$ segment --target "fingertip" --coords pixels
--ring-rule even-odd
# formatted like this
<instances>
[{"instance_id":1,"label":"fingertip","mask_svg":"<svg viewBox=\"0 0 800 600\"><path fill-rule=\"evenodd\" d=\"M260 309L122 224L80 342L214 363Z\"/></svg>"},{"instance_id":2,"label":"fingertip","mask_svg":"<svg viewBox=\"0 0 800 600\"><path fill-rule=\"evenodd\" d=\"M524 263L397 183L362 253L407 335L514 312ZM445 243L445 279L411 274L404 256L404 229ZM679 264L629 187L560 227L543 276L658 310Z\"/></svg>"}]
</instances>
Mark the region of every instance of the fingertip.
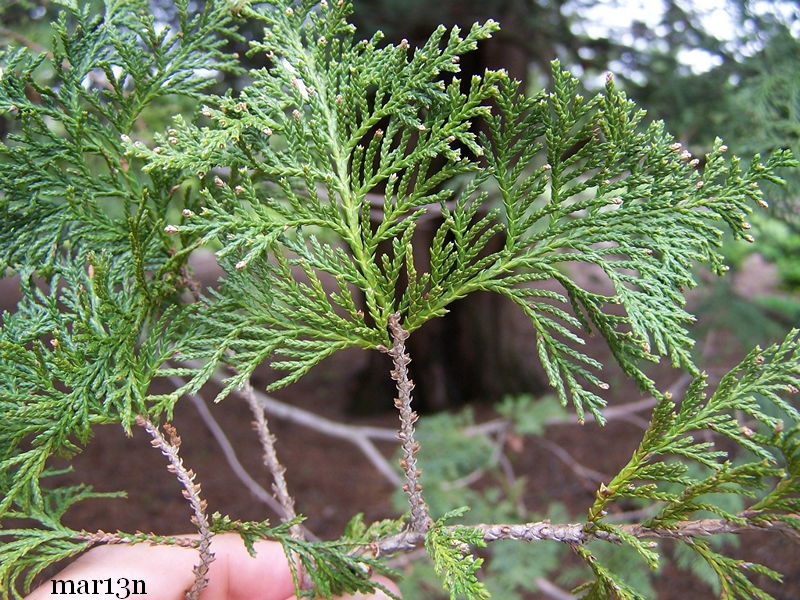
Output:
<instances>
[{"instance_id":1,"label":"fingertip","mask_svg":"<svg viewBox=\"0 0 800 600\"><path fill-rule=\"evenodd\" d=\"M363 593L347 594L343 596L337 596L335 600L392 600L391 596L387 595L384 591L377 589L372 593ZM401 598L400 590L396 584L391 580L383 576L377 575L371 578L375 582L383 586L398 598ZM292 595L285 600L297 600L296 596Z\"/></svg>"},{"instance_id":2,"label":"fingertip","mask_svg":"<svg viewBox=\"0 0 800 600\"><path fill-rule=\"evenodd\" d=\"M211 550L226 557L227 600L250 600L255 597L263 598L267 600L282 600L293 593L294 587L291 573L286 556L280 543L267 541L255 542L256 557L250 555L240 537L234 534L222 534L214 537ZM212 581L214 563L212 563Z\"/></svg>"},{"instance_id":3,"label":"fingertip","mask_svg":"<svg viewBox=\"0 0 800 600\"><path fill-rule=\"evenodd\" d=\"M374 593L365 594L363 593L359 593L342 596L339 600L391 600L390 596L380 589L376 589ZM372 581L380 584L397 597L400 597L400 591L397 585L390 579L380 575L372 576Z\"/></svg>"}]
</instances>

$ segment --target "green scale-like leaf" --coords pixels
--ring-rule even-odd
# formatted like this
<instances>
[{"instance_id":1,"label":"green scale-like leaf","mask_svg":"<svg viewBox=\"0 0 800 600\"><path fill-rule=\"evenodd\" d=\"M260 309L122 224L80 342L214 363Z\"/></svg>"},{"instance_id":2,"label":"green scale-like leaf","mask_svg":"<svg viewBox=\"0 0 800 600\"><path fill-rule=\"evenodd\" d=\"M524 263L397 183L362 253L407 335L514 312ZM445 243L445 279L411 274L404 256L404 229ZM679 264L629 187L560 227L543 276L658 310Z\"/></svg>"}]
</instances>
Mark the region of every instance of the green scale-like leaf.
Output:
<instances>
[{"instance_id":1,"label":"green scale-like leaf","mask_svg":"<svg viewBox=\"0 0 800 600\"><path fill-rule=\"evenodd\" d=\"M207 109L214 128L178 125L158 151L130 147L152 169L182 170L186 177L218 167L230 168L231 176L206 192L206 206L178 227L188 247L216 237L224 246L219 256L233 255L242 270L288 251L301 257L300 262L354 286L374 328L373 335L346 335L341 347L386 344L385 328L390 312L400 311L410 332L445 312L451 302L479 289L503 294L522 307L534 326L539 357L562 403L573 402L581 419L586 409L602 422L600 364L580 349L592 327L605 337L621 366L644 389L655 392L639 363L668 356L673 364L695 371L687 327L694 319L683 308L683 290L695 285L692 269L699 261L724 271L717 249L722 233L716 222L726 222L741 238L750 199L759 200L756 180L771 177L771 169L791 160L778 152L766 168L756 162L748 173L723 159L724 147L718 142L702 173L688 163L660 123L641 127L643 113L609 82L604 93L588 101L577 94L577 81L554 64L554 91L530 99L518 96L517 87L502 71L473 79L466 94L456 84L441 85L439 74L457 69L458 56L491 32L493 25L474 27L466 38L440 30L408 59L404 45L379 47L380 36L354 44L349 24L330 24L337 13L331 7L289 12L272 10L255 15L272 27L253 51L266 52L273 67L253 73L254 83L237 98L219 98L219 109ZM412 251L414 223L439 205L443 219L429 250L430 270L419 271ZM584 289L570 276L569 263L589 264L605 275L614 292L609 296ZM278 361L273 365L290 371L280 384L297 380L315 360ZM234 352L225 358L245 378L256 365L253 355ZM490 136L474 137L466 125L486 118ZM312 317L303 323L316 340L330 335ZM278 349L265 333L258 358L267 359ZM211 331L229 349L238 332ZM564 292L537 289L537 281L557 280ZM502 251L488 252L490 241L505 237ZM455 142L466 146L473 157L456 156ZM447 159L436 171L429 170L436 155ZM286 27L298 19L304 23L291 36ZM498 112L490 116L484 103L495 100ZM395 69L390 78L379 68L391 64ZM209 303L209 312L234 290ZM391 251L378 250L382 241L391 241ZM491 192L492 178L500 195Z\"/></svg>"},{"instance_id":2,"label":"green scale-like leaf","mask_svg":"<svg viewBox=\"0 0 800 600\"><path fill-rule=\"evenodd\" d=\"M180 319L175 319L176 311L167 312L161 321L146 316L147 305L141 295L115 289L121 282L110 273L117 263L97 259L91 264L60 261L53 266L57 273L48 283L49 294L34 286L27 275L23 278L24 297L15 314L3 314L0 339L0 416L4 425L0 431L0 472L11 474L2 491L0 514L6 511L19 494L36 493L37 480L45 468L47 459L54 454L69 455L79 451L90 439L92 425L116 422L129 429L136 415L160 410L147 400L147 390L160 365L171 356L172 350L166 340L178 339Z\"/></svg>"},{"instance_id":3,"label":"green scale-like leaf","mask_svg":"<svg viewBox=\"0 0 800 600\"><path fill-rule=\"evenodd\" d=\"M493 92L497 73L474 79L468 92L462 93L457 82L441 84L440 74L458 71L459 55L476 47L477 41L490 35L496 24L476 25L462 38L458 29L438 29L427 44L411 53L406 44L379 47L380 37L354 44L351 26L341 20L346 7L307 7L247 13L268 27L263 41L253 45L253 52L266 53L272 66L252 73L253 83L236 98L220 98L204 111L212 125L200 127L179 120L153 151L131 142L129 151L148 162L146 169L190 177L222 167L231 170L228 178L219 177L177 227L185 251L214 238L224 246L217 254L236 263L227 284L208 298L196 318L200 342L181 352L186 358L226 361L239 372L222 394L243 382L262 361L272 358L272 366L289 372L271 387L289 384L331 353L348 346L372 347L389 344L386 328L391 312L413 313L426 307L431 274L420 273L417 279L411 248L414 221L453 194L441 186L454 177L477 169L477 162L460 157L454 145L463 144L475 154L482 152L470 130L475 117L486 113L485 102ZM211 373L212 365L196 372L191 388L196 390ZM405 295L395 297L402 272L411 274ZM315 272L328 274L336 282L334 289L324 288ZM379 255L380 242L391 242L392 253ZM254 306L248 295L263 299L266 304ZM446 164L432 167L437 156L445 156ZM369 222L374 209L379 211L379 223ZM473 246L470 236L460 243Z\"/></svg>"},{"instance_id":4,"label":"green scale-like leaf","mask_svg":"<svg viewBox=\"0 0 800 600\"><path fill-rule=\"evenodd\" d=\"M11 48L0 51L4 75L0 79L0 111L16 115L20 128L0 150L3 169L0 175L0 266L40 266L52 263L58 248L68 247L82 251L104 247L115 254L126 248L130 229L126 214L141 203L162 212L164 198L148 197L124 158L120 136L129 134L145 106L170 93L196 98L209 81L199 68L235 68L230 57L219 50L224 40L219 35L232 20L221 2L208 2L202 13L189 19L185 2L179 2L180 32L165 27L157 34L155 21L143 0L107 3L103 15L94 15L90 4L64 13L54 25L53 57L33 56L27 49ZM149 262L158 261L161 241L139 234ZM40 81L37 68L46 60L55 75L53 81ZM115 204L114 214L125 213L122 218L111 216L103 207Z\"/></svg>"},{"instance_id":5,"label":"green scale-like leaf","mask_svg":"<svg viewBox=\"0 0 800 600\"><path fill-rule=\"evenodd\" d=\"M782 521L795 528L800 527L796 516L800 503L800 490L797 485L798 451L797 431L800 415L786 397L797 392L800 375L800 339L795 329L781 342L763 350L757 347L741 363L722 378L713 394L706 395L704 377L697 377L687 391L679 407L668 397L662 397L639 446L626 466L607 484L602 485L588 516L602 530L616 533L623 542L634 546L641 552L640 543L602 519L608 504L622 498L639 497L661 502L659 511L643 523L644 527L672 529L679 527L682 522L711 515L742 525ZM746 573L763 574L775 579L780 576L765 567L731 559L711 550L706 541L687 539L686 546L703 558L718 576L725 598L771 598L747 578ZM759 459L732 462L712 439L699 440L694 437L708 430L724 435ZM742 499L755 498L743 512L734 513L726 509L718 494L732 495ZM767 413L766 404L782 411L791 423L790 427ZM690 463L673 461L676 456L703 466L700 470L690 468ZM751 419L749 425L742 422L744 418ZM642 554L651 564L652 557Z\"/></svg>"},{"instance_id":6,"label":"green scale-like leaf","mask_svg":"<svg viewBox=\"0 0 800 600\"><path fill-rule=\"evenodd\" d=\"M95 424L113 422L128 427L137 414L168 415L183 392L199 390L222 363L233 370L219 397L242 385L266 361L283 373L270 387L289 385L340 348L389 346L388 318L399 311L404 329L413 332L473 291L503 294L530 319L539 357L560 402L602 420L600 363L585 351L585 338L599 332L628 376L660 399L649 428L629 464L601 490L589 516L592 526L614 534L654 565L651 549L602 519L606 504L622 498L643 498L662 503L650 525L666 528L706 510L734 521L780 519L797 527L797 413L784 394L799 387L796 332L776 347L753 353L708 396L692 357L683 292L695 285L693 271L699 262L720 275L725 269L718 249L724 228L745 240L750 202L763 204L758 181L777 181L773 170L794 163L786 151L744 169L718 140L699 170L658 123L644 125L643 114L609 80L604 91L587 100L578 93L578 81L553 63L553 89L527 98L504 71L489 71L466 82L458 81L459 61L498 28L492 21L462 31L440 27L419 49L374 38L356 42L350 2L205 2L191 15L188 0L176 1L177 26L161 27L142 0L107 0L99 17L75 4L55 23L52 55L33 56L28 50L6 49L1 52L0 110L13 119L12 133L0 150L0 266L21 273L26 294L15 315L4 315L0 335L0 514L38 518L41 529L9 530L0 551L0 577L11 584L86 546L80 536L59 524L68 501L54 500L39 483L51 455L79 452ZM371 588L361 570L373 564L341 543L304 544L266 525L223 522L219 528L242 532L246 541L273 535L308 568L321 595ZM430 530L425 545L452 593L480 599L487 592L475 575L480 563L465 546L482 543L474 528L447 529L440 520ZM213 70L239 71L233 57L221 51L236 17L251 19L265 30L249 51L267 66L250 72L245 88L220 96L202 95ZM168 93L202 104L197 115L183 114L152 144L136 137L135 122ZM697 376L680 407L658 394L641 363L665 358ZM210 244L226 273L218 289L194 289L185 264L192 251ZM577 548L596 576L586 589L589 598L639 598L584 547ZM695 549L726 581L725 593L757 595L738 564L699 545ZM710 428L756 456L753 462L729 463L714 441L696 435ZM718 494L757 495L748 515L732 514L712 500ZM188 383L173 393L151 396L153 378L182 375ZM429 247L422 245L418 224L440 218ZM587 270L605 280L606 288L587 290L578 273ZM786 414L790 425L765 414L764 401ZM739 422L741 416L754 420L757 432ZM702 475L683 467L687 461L699 465Z\"/></svg>"},{"instance_id":7,"label":"green scale-like leaf","mask_svg":"<svg viewBox=\"0 0 800 600\"><path fill-rule=\"evenodd\" d=\"M53 25L52 52L35 55L29 50L10 47L0 50L0 106L10 132L0 149L0 271L17 271L23 292L15 313L2 314L0 336L0 517L35 518L42 528L1 530L0 587L18 598L40 570L85 548L87 544L59 522L69 503L52 500L67 489L50 492L40 486L52 456L69 457L86 445L96 424L117 423L129 432L136 414L169 415L173 405L148 396L152 380L185 332L182 310L177 302L183 281L186 254L173 254L163 220L171 200L171 182L161 173L141 176L141 164L125 158L124 139L133 134L137 119L167 96L197 100L209 82L211 69L237 70L232 56L221 51L232 19L227 2L208 1L196 14L189 14L187 0L176 1L176 28L158 24L144 0L112 0L102 3L71 3ZM73 501L93 496L78 490Z\"/></svg>"}]
</instances>

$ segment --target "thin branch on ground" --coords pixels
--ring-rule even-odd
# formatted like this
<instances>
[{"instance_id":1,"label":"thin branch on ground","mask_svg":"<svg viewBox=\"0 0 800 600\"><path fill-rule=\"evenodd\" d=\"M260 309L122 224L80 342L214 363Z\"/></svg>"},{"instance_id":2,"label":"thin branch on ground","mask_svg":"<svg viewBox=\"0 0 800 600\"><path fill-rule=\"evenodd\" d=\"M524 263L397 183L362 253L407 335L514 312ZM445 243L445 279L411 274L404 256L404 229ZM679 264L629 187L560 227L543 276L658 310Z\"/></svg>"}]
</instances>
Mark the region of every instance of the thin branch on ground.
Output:
<instances>
[{"instance_id":1,"label":"thin branch on ground","mask_svg":"<svg viewBox=\"0 0 800 600\"><path fill-rule=\"evenodd\" d=\"M18 32L6 27L0 27L0 36L5 37L21 45L25 46L32 51L42 53L48 53L48 56L52 56L46 47Z\"/></svg>"},{"instance_id":2,"label":"thin branch on ground","mask_svg":"<svg viewBox=\"0 0 800 600\"><path fill-rule=\"evenodd\" d=\"M394 429L371 426L359 426L346 424L331 420L304 409L285 403L257 390L253 389L252 394L266 411L271 416L289 421L330 436L345 440L359 447L368 459L390 484L397 486L402 483L402 478L391 464L375 446L372 440L384 441L397 443L397 433ZM222 377L214 376L213 379L218 383L222 383ZM195 366L190 360L184 364Z\"/></svg>"},{"instance_id":3,"label":"thin branch on ground","mask_svg":"<svg viewBox=\"0 0 800 600\"><path fill-rule=\"evenodd\" d=\"M198 530L200 537L197 548L200 554L200 563L193 568L195 579L190 589L186 594L187 600L197 600L201 592L208 584L207 572L211 563L214 559L214 555L210 550L212 534L207 515L207 503L200 495L202 486L194 481L196 476L192 470L185 467L179 453L180 439L175 428L169 422L162 425L168 436L166 438L151 421L139 415L136 420L137 424L145 429L152 438L151 445L159 449L169 462L167 470L175 475L183 487L182 493L191 506L193 514L191 520Z\"/></svg>"},{"instance_id":4,"label":"thin branch on ground","mask_svg":"<svg viewBox=\"0 0 800 600\"><path fill-rule=\"evenodd\" d=\"M388 482L395 486L401 484L403 480L392 465L374 445L373 440L380 441L397 442L397 431L386 427L352 425L335 421L298 407L290 405L253 388L252 394L266 411L271 416L289 421L330 436L345 440L359 447L366 457ZM603 413L609 421L625 419L634 413L650 409L657 403L656 399L651 397L640 400L606 408ZM465 435L484 435L499 434L513 426L509 419L499 418L464 428ZM674 394L679 393L692 379L685 375L677 379L668 389ZM556 417L545 420L546 425L554 425L577 424L576 419L569 417ZM213 379L218 383L222 383L223 377L214 375ZM586 421L591 422L594 418L587 414ZM198 366L190 361L186 361L187 366Z\"/></svg>"},{"instance_id":5,"label":"thin branch on ground","mask_svg":"<svg viewBox=\"0 0 800 600\"><path fill-rule=\"evenodd\" d=\"M401 443L402 458L400 464L405 474L406 483L402 487L408 496L411 515L410 520L410 531L423 534L430 528L432 521L422 493L422 486L419 480L422 471L417 468L416 455L420 447L415 438L414 424L420 416L411 408L413 384L408 372L408 364L412 361L405 348L405 341L410 335L400 324L400 315L396 313L388 318L393 341L392 348L379 348L392 358L394 367L390 373L391 377L396 383L398 395L394 403L399 412L400 429L397 435Z\"/></svg>"},{"instance_id":6,"label":"thin branch on ground","mask_svg":"<svg viewBox=\"0 0 800 600\"><path fill-rule=\"evenodd\" d=\"M284 521L291 521L297 517L295 510L293 497L289 494L285 476L285 468L278 459L275 445L276 439L270 430L263 406L258 402L251 384L247 382L241 390L241 394L247 402L255 418L254 425L264 452L263 456L264 462L273 477L273 488L276 498L281 506L282 517ZM290 527L290 531L293 537L303 538L303 531L299 524L295 524Z\"/></svg>"},{"instance_id":7,"label":"thin branch on ground","mask_svg":"<svg viewBox=\"0 0 800 600\"><path fill-rule=\"evenodd\" d=\"M238 459L235 450L219 424L213 416L204 400L198 394L187 394L188 399L192 402L205 425L217 442L232 471L249 491L254 496L266 504L278 514L282 514L282 508L278 501L249 474ZM170 377L170 381L178 388L186 383L178 377Z\"/></svg>"},{"instance_id":8,"label":"thin branch on ground","mask_svg":"<svg viewBox=\"0 0 800 600\"><path fill-rule=\"evenodd\" d=\"M271 416L291 421L334 437L349 439L353 436L370 440L397 442L397 431L388 427L350 425L332 420L301 408L290 405L266 394L253 390L257 398ZM605 408L602 412L608 421L623 419L633 413L644 411L654 407L658 402L655 398L649 397L641 400ZM463 431L465 435L494 434L510 427L511 422L504 418L497 418L466 427ZM674 396L680 393L692 379L689 375L683 375L667 388ZM578 425L576 417L552 417L545 420L545 425ZM218 383L222 383L224 378L220 376L211 376ZM586 423L593 422L595 417L586 414ZM185 361L186 366L199 366L191 361Z\"/></svg>"},{"instance_id":9,"label":"thin branch on ground","mask_svg":"<svg viewBox=\"0 0 800 600\"><path fill-rule=\"evenodd\" d=\"M618 420L627 422L643 430L647 429L649 425L649 421L645 418L632 413L631 414L620 416Z\"/></svg>"},{"instance_id":10,"label":"thin branch on ground","mask_svg":"<svg viewBox=\"0 0 800 600\"><path fill-rule=\"evenodd\" d=\"M621 419L629 416L634 413L641 412L653 408L658 404L659 400L653 397L649 397L641 400L603 409L603 416L608 420ZM686 389L693 379L690 374L681 374L667 389L665 393L670 393L675 398ZM592 420L587 416L586 421L588 422Z\"/></svg>"},{"instance_id":11,"label":"thin branch on ground","mask_svg":"<svg viewBox=\"0 0 800 600\"><path fill-rule=\"evenodd\" d=\"M501 453L499 460L499 464L506 479L506 483L510 491L517 481L517 477L515 473L510 459L505 453ZM517 510L520 515L524 515L528 513L528 510L524 500L523 494L515 494L516 497L515 504Z\"/></svg>"},{"instance_id":12,"label":"thin branch on ground","mask_svg":"<svg viewBox=\"0 0 800 600\"><path fill-rule=\"evenodd\" d=\"M658 401L654 396L640 400L604 408L601 412L607 421L628 419L633 414L651 409L657 405ZM486 435L494 433L510 428L513 424L509 419L497 418L467 427L462 431L466 435ZM693 378L689 374L684 374L675 380L666 390L675 397L684 391ZM569 416L559 416L547 418L544 422L545 426L562 425L578 425L576 416ZM590 423L596 421L592 414L586 414L584 423Z\"/></svg>"},{"instance_id":13,"label":"thin branch on ground","mask_svg":"<svg viewBox=\"0 0 800 600\"><path fill-rule=\"evenodd\" d=\"M287 420L307 427L334 437L348 439L353 436L360 438L396 443L397 439L396 430L385 427L351 425L331 420L312 412L283 402L254 389L254 394L259 402L271 416ZM218 382L222 383L222 378L214 378Z\"/></svg>"},{"instance_id":14,"label":"thin branch on ground","mask_svg":"<svg viewBox=\"0 0 800 600\"><path fill-rule=\"evenodd\" d=\"M345 440L358 446L373 465L393 486L402 484L402 479L388 460L380 453L371 440L375 439L385 441L397 442L397 432L391 429L367 426L355 426L337 422L303 409L286 404L254 389L253 394L259 403L270 415L287 420L333 437Z\"/></svg>"},{"instance_id":15,"label":"thin branch on ground","mask_svg":"<svg viewBox=\"0 0 800 600\"><path fill-rule=\"evenodd\" d=\"M609 476L587 467L578 462L575 458L560 446L542 437L535 437L535 442L545 449L549 451L565 464L585 485L590 491L594 492L596 488L597 483L610 480Z\"/></svg>"},{"instance_id":16,"label":"thin branch on ground","mask_svg":"<svg viewBox=\"0 0 800 600\"><path fill-rule=\"evenodd\" d=\"M442 489L448 490L466 487L480 480L490 468L497 466L501 460L508 435L508 430L504 430L499 432L496 439L494 440L492 452L485 465L458 479L450 481L444 481L439 484Z\"/></svg>"},{"instance_id":17,"label":"thin branch on ground","mask_svg":"<svg viewBox=\"0 0 800 600\"><path fill-rule=\"evenodd\" d=\"M553 600L574 600L575 596L552 583L548 580L543 578L536 578L535 582L541 593Z\"/></svg>"},{"instance_id":18,"label":"thin branch on ground","mask_svg":"<svg viewBox=\"0 0 800 600\"><path fill-rule=\"evenodd\" d=\"M383 476L389 482L394 486L398 486L402 484L402 478L383 455L368 438L361 437L357 437L351 440L351 441L358 446L366 457Z\"/></svg>"}]
</instances>

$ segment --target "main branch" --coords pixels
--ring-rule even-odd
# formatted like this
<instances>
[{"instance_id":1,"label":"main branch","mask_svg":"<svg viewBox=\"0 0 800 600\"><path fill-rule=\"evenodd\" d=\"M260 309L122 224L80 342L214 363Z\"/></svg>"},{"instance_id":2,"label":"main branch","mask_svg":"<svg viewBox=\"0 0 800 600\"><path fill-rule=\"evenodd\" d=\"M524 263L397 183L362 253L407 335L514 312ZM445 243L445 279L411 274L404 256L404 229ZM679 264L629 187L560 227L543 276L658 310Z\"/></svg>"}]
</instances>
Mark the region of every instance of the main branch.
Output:
<instances>
[{"instance_id":1,"label":"main branch","mask_svg":"<svg viewBox=\"0 0 800 600\"><path fill-rule=\"evenodd\" d=\"M585 544L594 539L616 543L621 542L618 536L607 531L592 529L583 523L563 524L554 524L546 521L520 524L480 524L465 526L478 530L482 533L484 541L515 540L531 542L542 541L555 541L576 544ZM724 534L738 534L756 531L780 531L789 535L798 536L798 532L788 523L782 520L749 521L745 523L736 523L723 519L703 519L676 523L674 528L647 528L639 523L618 525L622 531L641 539L663 538L686 539ZM369 551L376 555L383 555L414 550L424 544L425 532L410 530L377 540L370 544ZM459 525L445 527L446 530L466 527ZM787 515L797 519L800 515Z\"/></svg>"},{"instance_id":2,"label":"main branch","mask_svg":"<svg viewBox=\"0 0 800 600\"><path fill-rule=\"evenodd\" d=\"M405 475L405 483L402 488L408 495L411 515L410 530L421 535L427 531L432 523L427 506L422 494L422 486L419 480L422 471L417 468L416 455L419 449L419 444L415 439L415 431L414 424L419 416L411 407L414 384L409 375L408 368L411 358L406 352L405 341L410 335L400 324L400 314L394 313L388 319L393 341L392 349L380 348L392 358L394 367L390 374L396 385L398 396L393 402L399 411L400 429L397 435L401 442L402 456L400 463Z\"/></svg>"}]
</instances>

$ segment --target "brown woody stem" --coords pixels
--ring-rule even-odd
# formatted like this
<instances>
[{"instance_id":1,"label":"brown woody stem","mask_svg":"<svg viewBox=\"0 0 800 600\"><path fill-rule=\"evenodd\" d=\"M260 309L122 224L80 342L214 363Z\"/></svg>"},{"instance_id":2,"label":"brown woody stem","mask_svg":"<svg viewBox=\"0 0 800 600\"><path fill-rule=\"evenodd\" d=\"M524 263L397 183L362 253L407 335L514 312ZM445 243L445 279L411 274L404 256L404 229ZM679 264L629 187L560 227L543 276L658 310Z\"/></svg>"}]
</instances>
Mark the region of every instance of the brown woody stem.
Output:
<instances>
[{"instance_id":1,"label":"brown woody stem","mask_svg":"<svg viewBox=\"0 0 800 600\"><path fill-rule=\"evenodd\" d=\"M555 541L574 544L584 544L594 539L617 543L621 541L615 534L597 529L591 530L585 523L563 524L554 524L544 521L521 524L480 524L467 526L481 532L486 543L501 540L517 540L530 542L543 541ZM671 528L647 528L640 524L625 524L616 526L625 532L641 539L656 538L686 539L724 534L738 534L757 531L780 531L796 537L800 535L790 524L778 519L770 520L768 515L762 519L750 520L745 523L737 523L722 519L706 519L678 522ZM369 552L376 556L411 551L423 545L425 532L410 530L372 542L369 547ZM466 526L447 526L443 529L454 529ZM798 519L799 515L784 515Z\"/></svg>"},{"instance_id":2,"label":"brown woody stem","mask_svg":"<svg viewBox=\"0 0 800 600\"><path fill-rule=\"evenodd\" d=\"M200 543L200 538L177 536L168 536L151 533L137 532L133 534L122 533L120 532L112 533L101 530L91 531L82 530L72 538L88 542L92 545L107 544L137 544L146 543L152 545L168 545L187 548L198 548Z\"/></svg>"},{"instance_id":3,"label":"brown woody stem","mask_svg":"<svg viewBox=\"0 0 800 600\"><path fill-rule=\"evenodd\" d=\"M411 531L423 534L429 529L432 523L427 506L422 494L422 488L419 478L422 472L417 467L416 455L419 449L419 444L415 439L414 423L418 420L418 414L411 409L413 382L409 377L408 364L412 361L405 348L405 341L410 335L400 324L400 315L396 313L388 318L393 341L392 349L380 348L392 358L394 367L390 374L396 385L398 396L393 402L399 411L400 425L398 436L401 442L402 456L400 463L406 476L403 490L408 494L411 517L410 522Z\"/></svg>"},{"instance_id":4,"label":"brown woody stem","mask_svg":"<svg viewBox=\"0 0 800 600\"><path fill-rule=\"evenodd\" d=\"M208 584L207 572L211 563L214 559L214 555L210 550L210 546L212 535L207 515L207 502L200 497L201 486L194 481L196 476L192 470L185 467L179 453L180 439L175 428L169 423L164 424L164 429L167 433L168 440L152 422L139 415L136 420L137 424L143 427L152 438L151 445L161 450L162 454L167 457L169 463L167 467L168 471L175 475L184 488L182 492L192 508L192 522L197 527L200 537L197 547L200 554L200 563L194 567L193 571L195 576L192 586L185 596L189 600L197 600L201 592Z\"/></svg>"},{"instance_id":5,"label":"brown woody stem","mask_svg":"<svg viewBox=\"0 0 800 600\"><path fill-rule=\"evenodd\" d=\"M282 517L284 521L290 521L296 518L294 499L289 493L285 477L286 468L280 463L275 446L276 438L270 431L268 421L263 406L258 402L251 384L247 382L242 388L242 392L255 418L254 425L264 452L263 459L273 478L273 489L275 496L282 508ZM298 524L293 524L290 529L292 536L299 539L303 539L303 528Z\"/></svg>"}]
</instances>

